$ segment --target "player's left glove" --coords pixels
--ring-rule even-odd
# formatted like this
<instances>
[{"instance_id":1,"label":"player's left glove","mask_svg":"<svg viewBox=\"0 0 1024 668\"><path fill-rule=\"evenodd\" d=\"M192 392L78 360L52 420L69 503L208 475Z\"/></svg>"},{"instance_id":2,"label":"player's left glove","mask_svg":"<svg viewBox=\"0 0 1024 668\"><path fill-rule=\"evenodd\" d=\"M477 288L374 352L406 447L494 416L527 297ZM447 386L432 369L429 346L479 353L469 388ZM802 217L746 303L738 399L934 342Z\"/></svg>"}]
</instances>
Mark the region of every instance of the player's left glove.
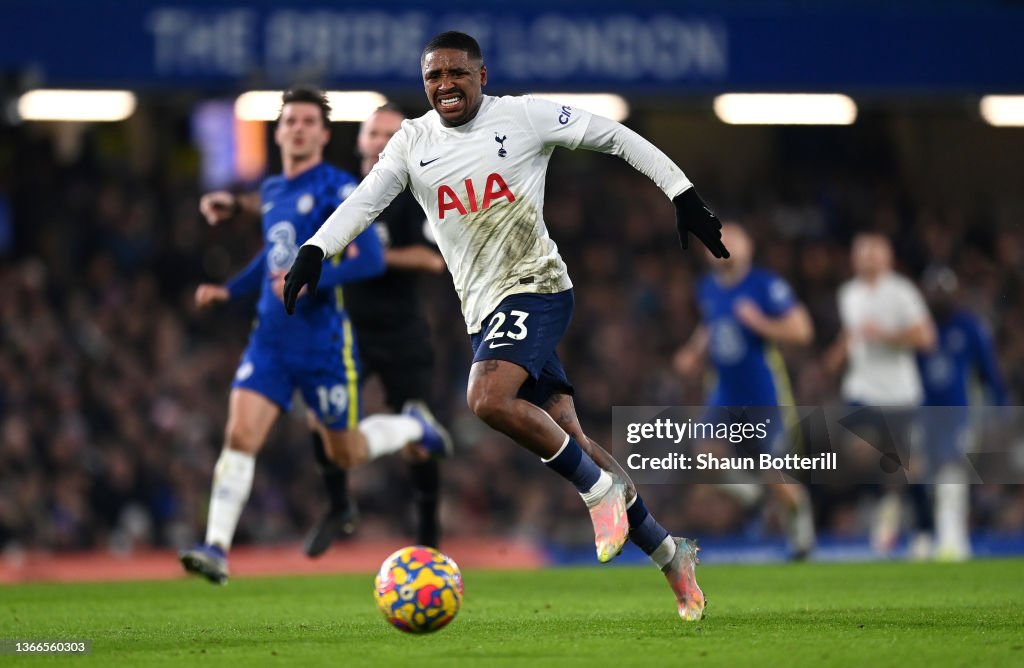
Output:
<instances>
[{"instance_id":1,"label":"player's left glove","mask_svg":"<svg viewBox=\"0 0 1024 668\"><path fill-rule=\"evenodd\" d=\"M730 254L721 239L721 232L722 226L716 215L707 207L693 186L671 200L676 207L677 227L681 246L685 251L688 247L688 234L691 233L701 241L716 258L728 258Z\"/></svg>"},{"instance_id":2,"label":"player's left glove","mask_svg":"<svg viewBox=\"0 0 1024 668\"><path fill-rule=\"evenodd\" d=\"M311 294L315 291L321 275L324 252L316 246L310 245L303 245L299 250L291 269L285 277L285 283L283 291L285 309L289 315L293 314L298 296L303 287L308 285Z\"/></svg>"}]
</instances>

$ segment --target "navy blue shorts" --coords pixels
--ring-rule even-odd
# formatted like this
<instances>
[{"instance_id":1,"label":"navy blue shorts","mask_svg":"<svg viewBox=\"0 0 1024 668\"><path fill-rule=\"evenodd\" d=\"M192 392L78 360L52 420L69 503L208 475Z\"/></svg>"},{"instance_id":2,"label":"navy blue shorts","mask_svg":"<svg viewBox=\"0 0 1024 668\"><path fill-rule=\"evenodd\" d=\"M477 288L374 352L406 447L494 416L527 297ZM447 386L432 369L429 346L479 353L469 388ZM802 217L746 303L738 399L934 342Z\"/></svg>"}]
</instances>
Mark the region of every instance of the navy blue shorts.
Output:
<instances>
[{"instance_id":1,"label":"navy blue shorts","mask_svg":"<svg viewBox=\"0 0 1024 668\"><path fill-rule=\"evenodd\" d=\"M473 363L488 360L501 360L511 362L525 369L530 376L520 389L517 396L541 407L554 394L574 394L574 389L556 352L556 348L567 329L574 309L574 297L572 289L553 294L516 294L505 298L493 312L484 319L481 331L471 335L471 342L474 352Z\"/></svg>"},{"instance_id":2,"label":"navy blue shorts","mask_svg":"<svg viewBox=\"0 0 1024 668\"><path fill-rule=\"evenodd\" d=\"M925 458L927 465L926 471L929 481L933 481L934 477L947 463L965 463L966 455L969 451L973 435L970 412L967 406L951 406L945 407L929 406L921 409L922 418L921 423L923 433L920 444L920 452Z\"/></svg>"},{"instance_id":3,"label":"navy blue shorts","mask_svg":"<svg viewBox=\"0 0 1024 668\"><path fill-rule=\"evenodd\" d=\"M918 449L920 441L918 425L920 408L915 406L898 407L866 405L858 401L847 402L850 412L839 421L845 429L866 442L887 457L895 457L901 466L910 467L908 459Z\"/></svg>"}]
</instances>

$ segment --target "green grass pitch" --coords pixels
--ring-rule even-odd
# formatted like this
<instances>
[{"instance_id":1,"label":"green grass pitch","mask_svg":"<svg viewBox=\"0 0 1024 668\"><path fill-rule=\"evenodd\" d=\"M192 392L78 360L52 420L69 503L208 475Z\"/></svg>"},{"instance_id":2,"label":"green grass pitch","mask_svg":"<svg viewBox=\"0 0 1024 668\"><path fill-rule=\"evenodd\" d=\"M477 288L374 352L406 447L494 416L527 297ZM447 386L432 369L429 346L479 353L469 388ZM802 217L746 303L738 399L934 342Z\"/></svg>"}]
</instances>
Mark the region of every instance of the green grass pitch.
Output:
<instances>
[{"instance_id":1,"label":"green grass pitch","mask_svg":"<svg viewBox=\"0 0 1024 668\"><path fill-rule=\"evenodd\" d=\"M587 666L943 666L1024 666L1024 561L978 561L964 564L820 564L700 567L699 576L710 602L704 621L686 625L676 617L672 597L655 568L621 567L566 568L516 572L465 572L466 599L460 614L448 628L430 636L407 636L387 626L372 603L372 575L275 578L237 578L221 589L195 579L155 582L0 586L0 637L29 640L92 639L91 656L32 656L20 661L28 665L110 665L367 666Z\"/></svg>"}]
</instances>

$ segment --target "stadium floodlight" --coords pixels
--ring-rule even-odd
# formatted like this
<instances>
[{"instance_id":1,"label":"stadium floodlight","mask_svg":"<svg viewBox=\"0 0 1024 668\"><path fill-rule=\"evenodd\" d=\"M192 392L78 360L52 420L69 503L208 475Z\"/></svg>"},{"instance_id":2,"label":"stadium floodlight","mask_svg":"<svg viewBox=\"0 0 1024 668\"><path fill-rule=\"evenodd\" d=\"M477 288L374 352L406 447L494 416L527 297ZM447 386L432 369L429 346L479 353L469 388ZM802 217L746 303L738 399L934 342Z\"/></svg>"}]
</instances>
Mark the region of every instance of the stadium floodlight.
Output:
<instances>
[{"instance_id":1,"label":"stadium floodlight","mask_svg":"<svg viewBox=\"0 0 1024 668\"><path fill-rule=\"evenodd\" d=\"M546 92L530 94L534 97L551 101L585 110L590 112L619 122L623 121L629 116L630 110L628 103L624 98L616 94L600 93L551 93Z\"/></svg>"},{"instance_id":2,"label":"stadium floodlight","mask_svg":"<svg viewBox=\"0 0 1024 668\"><path fill-rule=\"evenodd\" d=\"M713 104L715 113L720 120L729 124L821 125L849 125L855 121L858 107L850 97L840 94L802 94L731 93L717 96Z\"/></svg>"},{"instance_id":3,"label":"stadium floodlight","mask_svg":"<svg viewBox=\"0 0 1024 668\"><path fill-rule=\"evenodd\" d=\"M979 104L979 110L982 117L988 124L998 127L1024 127L1024 95L987 95L982 97Z\"/></svg>"},{"instance_id":4,"label":"stadium floodlight","mask_svg":"<svg viewBox=\"0 0 1024 668\"><path fill-rule=\"evenodd\" d=\"M18 115L24 121L55 121L108 122L125 120L133 114L137 105L137 98L131 91L117 90L82 90L37 89L21 94L16 105Z\"/></svg>"},{"instance_id":5,"label":"stadium floodlight","mask_svg":"<svg viewBox=\"0 0 1024 668\"><path fill-rule=\"evenodd\" d=\"M375 110L386 103L387 99L383 94L373 91L326 91L331 110L331 122L362 122ZM235 115L240 121L276 121L280 115L282 91L250 91L238 96L235 105Z\"/></svg>"}]
</instances>

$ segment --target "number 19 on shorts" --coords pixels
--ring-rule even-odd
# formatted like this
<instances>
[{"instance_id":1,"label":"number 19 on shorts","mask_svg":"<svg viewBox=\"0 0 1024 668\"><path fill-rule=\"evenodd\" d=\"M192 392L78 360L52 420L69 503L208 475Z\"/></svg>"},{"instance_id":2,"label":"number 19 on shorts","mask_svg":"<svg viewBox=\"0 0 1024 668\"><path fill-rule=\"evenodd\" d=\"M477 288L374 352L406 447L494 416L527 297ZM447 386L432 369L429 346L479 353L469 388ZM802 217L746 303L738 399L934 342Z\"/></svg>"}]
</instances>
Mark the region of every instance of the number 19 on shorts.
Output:
<instances>
[{"instance_id":1,"label":"number 19 on shorts","mask_svg":"<svg viewBox=\"0 0 1024 668\"><path fill-rule=\"evenodd\" d=\"M346 386L341 384L337 384L330 387L322 386L318 386L316 389L319 401L320 414L323 416L339 416L344 414L348 406L348 394Z\"/></svg>"}]
</instances>

